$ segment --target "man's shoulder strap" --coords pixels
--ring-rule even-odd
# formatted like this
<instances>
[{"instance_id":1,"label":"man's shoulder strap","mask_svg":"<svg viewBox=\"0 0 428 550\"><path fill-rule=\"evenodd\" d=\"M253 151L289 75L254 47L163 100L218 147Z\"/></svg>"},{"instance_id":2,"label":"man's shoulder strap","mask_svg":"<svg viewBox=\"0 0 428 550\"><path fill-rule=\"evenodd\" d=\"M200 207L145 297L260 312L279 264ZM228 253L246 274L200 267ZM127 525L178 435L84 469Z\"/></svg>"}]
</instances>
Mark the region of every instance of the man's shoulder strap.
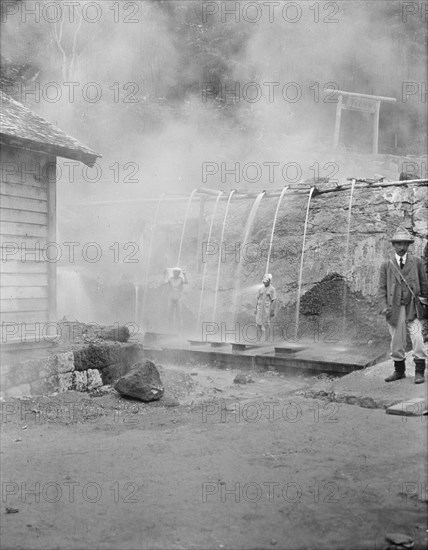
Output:
<instances>
[{"instance_id":1,"label":"man's shoulder strap","mask_svg":"<svg viewBox=\"0 0 428 550\"><path fill-rule=\"evenodd\" d=\"M408 288L414 299L415 297L415 295L405 278L401 272L394 264L392 260L391 259L389 260L393 268L398 274L402 280Z\"/></svg>"}]
</instances>

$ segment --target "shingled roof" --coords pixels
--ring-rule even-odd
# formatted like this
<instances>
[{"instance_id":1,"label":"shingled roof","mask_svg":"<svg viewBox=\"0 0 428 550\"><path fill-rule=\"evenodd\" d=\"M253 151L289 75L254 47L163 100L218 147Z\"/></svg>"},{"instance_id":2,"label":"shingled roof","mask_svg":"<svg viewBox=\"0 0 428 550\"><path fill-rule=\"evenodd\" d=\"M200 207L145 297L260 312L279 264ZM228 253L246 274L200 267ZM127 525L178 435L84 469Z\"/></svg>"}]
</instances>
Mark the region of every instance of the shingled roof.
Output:
<instances>
[{"instance_id":1,"label":"shingled roof","mask_svg":"<svg viewBox=\"0 0 428 550\"><path fill-rule=\"evenodd\" d=\"M93 166L100 155L84 145L41 117L36 114L27 107L0 91L0 140L2 144L50 154L82 162L89 166Z\"/></svg>"}]
</instances>

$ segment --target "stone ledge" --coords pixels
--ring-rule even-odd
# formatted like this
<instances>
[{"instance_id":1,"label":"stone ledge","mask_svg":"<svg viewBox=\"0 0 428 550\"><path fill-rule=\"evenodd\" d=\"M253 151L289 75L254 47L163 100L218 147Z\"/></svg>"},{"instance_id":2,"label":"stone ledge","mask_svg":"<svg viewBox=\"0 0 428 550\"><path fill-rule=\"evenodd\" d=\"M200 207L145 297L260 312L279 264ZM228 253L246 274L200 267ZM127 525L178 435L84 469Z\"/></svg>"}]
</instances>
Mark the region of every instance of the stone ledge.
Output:
<instances>
[{"instance_id":1,"label":"stone ledge","mask_svg":"<svg viewBox=\"0 0 428 550\"><path fill-rule=\"evenodd\" d=\"M393 372L392 361L386 361L359 371L355 371L336 380L319 380L309 389L297 393L305 397L316 399L323 399L328 401L355 405L365 408L385 409L400 402L409 401L416 398L426 398L428 383L418 385L414 385L414 366L410 356L407 357L407 378L391 383L385 383L384 378Z\"/></svg>"},{"instance_id":2,"label":"stone ledge","mask_svg":"<svg viewBox=\"0 0 428 550\"><path fill-rule=\"evenodd\" d=\"M90 391L107 383L111 383L127 371L131 366L142 358L143 347L139 344L131 343L106 342L95 346L91 345L72 351L64 351L18 362L12 354L10 362L1 366L1 381L3 396L8 397L24 397L34 395L43 395L75 389L79 391ZM97 363L101 368L95 368L93 363Z\"/></svg>"},{"instance_id":3,"label":"stone ledge","mask_svg":"<svg viewBox=\"0 0 428 550\"><path fill-rule=\"evenodd\" d=\"M32 359L28 359L19 363L2 365L2 386L7 387L19 385L25 383L30 383L39 379L74 371L74 364L73 351L48 355Z\"/></svg>"}]
</instances>

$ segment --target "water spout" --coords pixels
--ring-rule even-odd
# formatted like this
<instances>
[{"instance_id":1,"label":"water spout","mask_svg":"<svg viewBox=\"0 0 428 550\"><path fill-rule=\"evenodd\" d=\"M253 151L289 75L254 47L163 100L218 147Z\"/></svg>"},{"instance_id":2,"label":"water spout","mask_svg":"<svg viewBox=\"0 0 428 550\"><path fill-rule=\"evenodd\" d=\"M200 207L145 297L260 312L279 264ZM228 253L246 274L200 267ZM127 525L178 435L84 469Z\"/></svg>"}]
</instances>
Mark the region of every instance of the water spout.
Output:
<instances>
[{"instance_id":1,"label":"water spout","mask_svg":"<svg viewBox=\"0 0 428 550\"><path fill-rule=\"evenodd\" d=\"M139 317L138 303L139 297L139 285L137 284L135 284L135 322L138 327Z\"/></svg>"},{"instance_id":2,"label":"water spout","mask_svg":"<svg viewBox=\"0 0 428 550\"><path fill-rule=\"evenodd\" d=\"M350 272L348 264L349 262L349 254L350 236L350 232L352 211L352 207L353 195L356 181L355 177L351 182L351 187L349 203L348 213L347 236L345 254L345 263L344 270L345 274L344 279L343 309L343 329L345 329L346 321L346 314L347 292L347 283L349 276Z\"/></svg>"},{"instance_id":3,"label":"water spout","mask_svg":"<svg viewBox=\"0 0 428 550\"><path fill-rule=\"evenodd\" d=\"M183 225L181 237L179 249L177 261L177 266L180 266L182 249L187 221L192 201L195 194L198 190L194 189L191 193L189 198Z\"/></svg>"},{"instance_id":4,"label":"water spout","mask_svg":"<svg viewBox=\"0 0 428 550\"><path fill-rule=\"evenodd\" d=\"M227 202L225 213L223 221L221 236L220 241L219 253L217 269L215 292L213 311L213 321L215 321L216 315L217 303L219 283L220 278L221 260L221 248L224 236L226 221L230 203L232 197L236 190L232 190L229 195Z\"/></svg>"},{"instance_id":5,"label":"water spout","mask_svg":"<svg viewBox=\"0 0 428 550\"><path fill-rule=\"evenodd\" d=\"M246 245L248 241L255 217L261 201L266 192L265 190L258 194L258 195L254 201L249 214L245 228L244 234L243 245ZM243 264L242 259L239 260L237 271L235 275L235 283L234 296L233 307L235 322L237 314L239 293L239 286Z\"/></svg>"},{"instance_id":6,"label":"water spout","mask_svg":"<svg viewBox=\"0 0 428 550\"><path fill-rule=\"evenodd\" d=\"M274 234L276 225L277 218L282 199L289 186L285 186L282 191L279 197L274 217L271 234L268 254L265 272L268 273L269 271L269 267L270 259L273 243Z\"/></svg>"},{"instance_id":7,"label":"water spout","mask_svg":"<svg viewBox=\"0 0 428 550\"><path fill-rule=\"evenodd\" d=\"M69 267L59 266L57 273L57 298L58 302L57 309L58 318L65 316L76 319L81 322L88 323L95 321L94 316L93 305L90 294L81 273L77 270Z\"/></svg>"},{"instance_id":8,"label":"water spout","mask_svg":"<svg viewBox=\"0 0 428 550\"><path fill-rule=\"evenodd\" d=\"M197 320L196 329L198 329L200 321L202 309L203 297L205 285L207 265L207 262L205 258L202 278L200 298L198 313ZM208 236L207 245L211 242L212 231L216 213L220 198L223 193L224 192L220 191L217 196L214 207Z\"/></svg>"},{"instance_id":9,"label":"water spout","mask_svg":"<svg viewBox=\"0 0 428 550\"><path fill-rule=\"evenodd\" d=\"M307 205L303 237L301 259L300 266L298 284L298 291L296 305L296 322L295 320L296 328L296 332L295 336L297 342L298 339L299 321L300 302L301 296L302 281L304 258L304 253L306 238L307 227L309 214L310 204L311 198L314 190L314 186L310 190Z\"/></svg>"}]
</instances>

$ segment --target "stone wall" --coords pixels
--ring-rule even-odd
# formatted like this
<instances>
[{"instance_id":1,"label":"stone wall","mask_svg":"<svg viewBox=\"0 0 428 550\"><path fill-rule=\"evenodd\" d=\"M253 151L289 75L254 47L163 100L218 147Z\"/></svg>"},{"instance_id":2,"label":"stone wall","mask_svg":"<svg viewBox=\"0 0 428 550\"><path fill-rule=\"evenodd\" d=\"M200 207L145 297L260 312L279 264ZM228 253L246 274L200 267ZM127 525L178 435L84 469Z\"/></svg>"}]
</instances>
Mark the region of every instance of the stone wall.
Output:
<instances>
[{"instance_id":1,"label":"stone wall","mask_svg":"<svg viewBox=\"0 0 428 550\"><path fill-rule=\"evenodd\" d=\"M2 358L1 378L2 396L7 397L19 397L39 395L43 395L70 390L83 391L90 391L112 382L128 371L131 366L142 358L143 351L141 345L129 343L107 342L102 344L90 345L71 351L46 354L40 357L19 361L16 354L4 354Z\"/></svg>"}]
</instances>

